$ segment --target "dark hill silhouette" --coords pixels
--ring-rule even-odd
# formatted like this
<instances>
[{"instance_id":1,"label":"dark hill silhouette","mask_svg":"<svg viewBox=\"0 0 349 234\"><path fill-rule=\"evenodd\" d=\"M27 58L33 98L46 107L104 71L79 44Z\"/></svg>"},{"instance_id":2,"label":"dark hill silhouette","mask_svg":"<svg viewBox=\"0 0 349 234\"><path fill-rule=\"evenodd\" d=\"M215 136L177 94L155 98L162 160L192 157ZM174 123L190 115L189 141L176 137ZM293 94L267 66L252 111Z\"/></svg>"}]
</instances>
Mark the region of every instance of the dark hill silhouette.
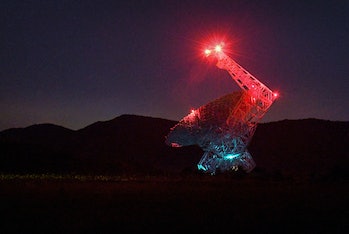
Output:
<instances>
[{"instance_id":1,"label":"dark hill silhouette","mask_svg":"<svg viewBox=\"0 0 349 234\"><path fill-rule=\"evenodd\" d=\"M18 129L10 129L0 132L0 173L53 173L148 174L176 173L196 171L196 164L202 156L202 150L196 146L177 148L171 148L165 144L165 137L170 129L177 122L165 119L131 115L122 115L111 120L97 122L76 131L51 124L41 124ZM275 122L259 124L250 144L249 149L257 164L256 169L251 173L284 177L306 176L311 177L320 177L332 175L347 176L346 172L348 167L348 153L345 147L349 141L349 122L342 122L313 119L305 119L303 120L286 120Z\"/></svg>"},{"instance_id":2,"label":"dark hill silhouette","mask_svg":"<svg viewBox=\"0 0 349 234\"><path fill-rule=\"evenodd\" d=\"M200 158L201 150L197 147L184 148L176 151L164 144L165 136L169 130L176 122L159 118L146 117L133 115L123 115L109 121L97 122L82 129L76 132L77 140L75 144L78 148L76 156L80 161L90 162L89 170L93 168L101 173L106 171L112 173L118 172L121 173L158 173L161 171L177 171L188 167L195 168L194 162ZM95 164L99 165L98 169Z\"/></svg>"},{"instance_id":3,"label":"dark hill silhouette","mask_svg":"<svg viewBox=\"0 0 349 234\"><path fill-rule=\"evenodd\" d=\"M201 158L202 150L195 146L179 149L174 149L164 144L165 136L169 130L176 122L164 119L131 115L122 115L109 121L99 121L77 131L71 130L51 124L32 125L26 128L10 129L0 132L0 172L11 173L84 173L91 174L95 173L118 174L143 174L176 173L186 170L195 170L196 162Z\"/></svg>"},{"instance_id":4,"label":"dark hill silhouette","mask_svg":"<svg viewBox=\"0 0 349 234\"><path fill-rule=\"evenodd\" d=\"M58 172L57 167L60 167L62 171L66 171L67 164L69 160L67 149L70 140L74 133L74 131L63 127L51 124L38 124L23 128L16 128L5 130L0 133L0 171L5 172L48 172L46 171Z\"/></svg>"},{"instance_id":5,"label":"dark hill silhouette","mask_svg":"<svg viewBox=\"0 0 349 234\"><path fill-rule=\"evenodd\" d=\"M1 136L3 140L20 141L43 142L47 142L58 141L74 132L74 131L61 126L59 126L52 124L46 123L48 124L37 124L24 128L14 128L5 130L1 132Z\"/></svg>"},{"instance_id":6,"label":"dark hill silhouette","mask_svg":"<svg viewBox=\"0 0 349 234\"><path fill-rule=\"evenodd\" d=\"M284 175L301 176L309 176L313 177L322 176L331 173L346 173L349 161L349 154L347 148L349 141L349 122L333 121L314 119L303 119L299 120L286 120L275 122L261 124L258 126L249 148L259 168L262 168L272 172L282 173Z\"/></svg>"}]
</instances>

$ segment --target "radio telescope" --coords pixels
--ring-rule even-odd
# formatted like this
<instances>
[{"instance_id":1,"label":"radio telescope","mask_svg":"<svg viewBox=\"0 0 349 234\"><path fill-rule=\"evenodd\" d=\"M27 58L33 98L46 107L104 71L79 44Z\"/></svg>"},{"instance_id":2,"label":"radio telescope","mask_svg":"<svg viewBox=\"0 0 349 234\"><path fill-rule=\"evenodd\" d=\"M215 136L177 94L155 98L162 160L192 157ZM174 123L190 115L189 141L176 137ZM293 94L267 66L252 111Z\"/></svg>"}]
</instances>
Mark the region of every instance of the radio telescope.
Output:
<instances>
[{"instance_id":1,"label":"radio telescope","mask_svg":"<svg viewBox=\"0 0 349 234\"><path fill-rule=\"evenodd\" d=\"M210 102L194 110L178 122L170 131L166 137L166 144L175 147L179 147L191 145L197 145L203 149L204 153L197 165L198 169L214 175L218 170L224 172L241 168L246 172L250 172L255 167L255 163L247 149L247 147L255 131L257 124L272 104L278 95L267 87L223 52L223 42L205 50L204 53L207 58L212 58L217 60L216 67L226 70L242 90L224 96Z\"/></svg>"}]
</instances>

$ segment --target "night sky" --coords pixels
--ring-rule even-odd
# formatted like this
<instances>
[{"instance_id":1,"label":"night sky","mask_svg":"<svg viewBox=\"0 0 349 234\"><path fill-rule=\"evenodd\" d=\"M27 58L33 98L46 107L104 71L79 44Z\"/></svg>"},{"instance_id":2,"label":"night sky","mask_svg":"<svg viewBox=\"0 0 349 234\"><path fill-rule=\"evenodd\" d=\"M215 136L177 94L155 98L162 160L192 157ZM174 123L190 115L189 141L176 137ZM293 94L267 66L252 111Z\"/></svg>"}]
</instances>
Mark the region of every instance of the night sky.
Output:
<instances>
[{"instance_id":1,"label":"night sky","mask_svg":"<svg viewBox=\"0 0 349 234\"><path fill-rule=\"evenodd\" d=\"M3 0L0 4L0 130L15 127L23 127L40 123L52 123L74 129L79 129L97 121L109 120L123 114L133 114L177 120L188 114L191 108L196 108L214 99L239 89L226 71L220 70L205 60L201 53L205 43L212 39L225 41L231 57L271 89L280 93L280 97L261 121L266 122L291 119L316 118L330 120L349 121L349 1L192 1L152 1L148 0L140 1L71 1L27 1Z\"/></svg>"}]
</instances>

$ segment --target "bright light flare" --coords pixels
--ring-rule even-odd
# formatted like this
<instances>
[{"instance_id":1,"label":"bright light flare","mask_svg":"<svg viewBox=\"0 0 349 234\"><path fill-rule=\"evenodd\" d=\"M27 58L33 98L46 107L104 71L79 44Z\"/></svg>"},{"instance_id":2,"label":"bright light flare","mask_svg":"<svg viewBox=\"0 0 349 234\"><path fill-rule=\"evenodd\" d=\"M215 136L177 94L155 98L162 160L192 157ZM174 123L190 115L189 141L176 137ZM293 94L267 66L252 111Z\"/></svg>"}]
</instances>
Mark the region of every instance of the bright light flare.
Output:
<instances>
[{"instance_id":1,"label":"bright light flare","mask_svg":"<svg viewBox=\"0 0 349 234\"><path fill-rule=\"evenodd\" d=\"M219 44L215 46L215 52L220 53L218 52L222 52L222 45Z\"/></svg>"},{"instance_id":2,"label":"bright light flare","mask_svg":"<svg viewBox=\"0 0 349 234\"><path fill-rule=\"evenodd\" d=\"M209 49L205 49L204 53L205 53L206 56L209 56L211 54L211 50Z\"/></svg>"},{"instance_id":3,"label":"bright light flare","mask_svg":"<svg viewBox=\"0 0 349 234\"><path fill-rule=\"evenodd\" d=\"M204 54L207 58L208 57L211 55L215 55L213 54L219 55L217 54L223 53L224 42L220 42L220 43L213 45L210 46L204 50Z\"/></svg>"}]
</instances>

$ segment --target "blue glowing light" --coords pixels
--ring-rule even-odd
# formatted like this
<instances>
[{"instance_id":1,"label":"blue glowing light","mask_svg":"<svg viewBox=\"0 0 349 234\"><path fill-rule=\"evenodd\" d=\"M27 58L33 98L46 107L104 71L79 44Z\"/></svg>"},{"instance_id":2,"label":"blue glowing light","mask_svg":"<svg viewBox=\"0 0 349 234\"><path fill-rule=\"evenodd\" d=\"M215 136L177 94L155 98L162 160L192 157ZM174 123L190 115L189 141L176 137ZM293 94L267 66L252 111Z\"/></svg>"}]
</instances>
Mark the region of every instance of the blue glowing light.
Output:
<instances>
[{"instance_id":1,"label":"blue glowing light","mask_svg":"<svg viewBox=\"0 0 349 234\"><path fill-rule=\"evenodd\" d=\"M224 157L226 159L233 159L240 156L240 154L229 154Z\"/></svg>"},{"instance_id":2,"label":"blue glowing light","mask_svg":"<svg viewBox=\"0 0 349 234\"><path fill-rule=\"evenodd\" d=\"M197 166L198 170L201 170L206 171L207 169L201 165L199 163Z\"/></svg>"}]
</instances>

